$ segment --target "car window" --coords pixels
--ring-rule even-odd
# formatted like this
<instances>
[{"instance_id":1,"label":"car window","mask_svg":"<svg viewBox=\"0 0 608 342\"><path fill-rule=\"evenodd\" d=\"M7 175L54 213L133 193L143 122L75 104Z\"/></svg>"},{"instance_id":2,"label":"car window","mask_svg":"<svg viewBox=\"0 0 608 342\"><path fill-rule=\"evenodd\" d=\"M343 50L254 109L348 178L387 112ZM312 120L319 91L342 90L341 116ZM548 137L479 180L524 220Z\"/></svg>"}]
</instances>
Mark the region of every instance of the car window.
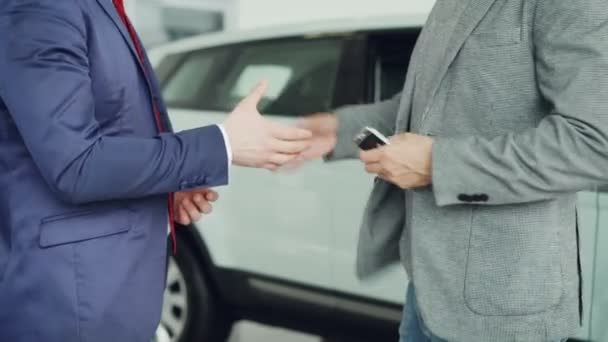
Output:
<instances>
[{"instance_id":1,"label":"car window","mask_svg":"<svg viewBox=\"0 0 608 342\"><path fill-rule=\"evenodd\" d=\"M389 99L398 93L402 91L405 80L407 68L407 59L398 59L387 57L381 57L375 62L377 63L376 100L381 101Z\"/></svg>"},{"instance_id":2,"label":"car window","mask_svg":"<svg viewBox=\"0 0 608 342\"><path fill-rule=\"evenodd\" d=\"M372 57L371 64L373 79L373 101L377 102L389 99L401 91L402 91L404 84L412 51L416 42L419 30L403 30L395 32L376 33L370 35L370 53Z\"/></svg>"},{"instance_id":3,"label":"car window","mask_svg":"<svg viewBox=\"0 0 608 342\"><path fill-rule=\"evenodd\" d=\"M178 53L176 54L171 54L163 57L155 66L155 72L157 77L161 83L167 80L175 69L180 63L183 59L186 54L182 53Z\"/></svg>"},{"instance_id":4,"label":"car window","mask_svg":"<svg viewBox=\"0 0 608 342\"><path fill-rule=\"evenodd\" d=\"M243 44L198 51L190 54L163 84L163 94L169 107L228 112L262 79L269 80L269 89L260 104L260 111L269 114L295 116L313 112L330 110L332 102L337 73L342 52L342 40L338 39L286 39Z\"/></svg>"},{"instance_id":5,"label":"car window","mask_svg":"<svg viewBox=\"0 0 608 342\"><path fill-rule=\"evenodd\" d=\"M241 98L247 96L253 87L262 79L267 79L269 85L266 94L266 98L273 101L277 99L284 91L293 75L293 72L291 68L285 66L275 65L268 65L261 64L257 65L248 65L243 69L230 93L233 98Z\"/></svg>"},{"instance_id":6,"label":"car window","mask_svg":"<svg viewBox=\"0 0 608 342\"><path fill-rule=\"evenodd\" d=\"M217 59L217 53L210 52L194 54L184 62L181 67L177 69L170 82L166 86L162 92L167 103L178 104L186 106L190 103L194 102L197 95L205 80L203 75L207 75Z\"/></svg>"}]
</instances>

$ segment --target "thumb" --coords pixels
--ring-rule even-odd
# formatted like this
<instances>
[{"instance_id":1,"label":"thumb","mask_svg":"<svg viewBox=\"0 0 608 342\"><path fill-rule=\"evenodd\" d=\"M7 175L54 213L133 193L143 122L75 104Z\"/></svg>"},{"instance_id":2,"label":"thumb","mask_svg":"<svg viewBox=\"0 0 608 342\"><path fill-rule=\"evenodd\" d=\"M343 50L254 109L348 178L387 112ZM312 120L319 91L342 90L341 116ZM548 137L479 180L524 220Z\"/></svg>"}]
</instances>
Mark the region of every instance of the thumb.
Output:
<instances>
[{"instance_id":1,"label":"thumb","mask_svg":"<svg viewBox=\"0 0 608 342\"><path fill-rule=\"evenodd\" d=\"M268 86L268 82L265 80L258 83L250 93L250 94L241 101L237 107L237 108L242 109L257 109L258 104L265 94L267 90Z\"/></svg>"}]
</instances>

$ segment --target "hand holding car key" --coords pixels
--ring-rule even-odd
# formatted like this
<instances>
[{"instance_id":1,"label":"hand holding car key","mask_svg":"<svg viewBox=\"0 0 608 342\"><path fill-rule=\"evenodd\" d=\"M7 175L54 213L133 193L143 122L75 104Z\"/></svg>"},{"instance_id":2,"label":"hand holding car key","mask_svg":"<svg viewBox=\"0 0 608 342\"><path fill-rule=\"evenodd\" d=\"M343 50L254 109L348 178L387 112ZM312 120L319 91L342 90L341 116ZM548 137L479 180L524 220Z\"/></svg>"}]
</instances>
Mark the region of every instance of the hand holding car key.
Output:
<instances>
[{"instance_id":1,"label":"hand holding car key","mask_svg":"<svg viewBox=\"0 0 608 342\"><path fill-rule=\"evenodd\" d=\"M375 149L381 146L390 144L389 139L375 129L370 127L365 127L354 139L354 141L360 149L366 151Z\"/></svg>"}]
</instances>

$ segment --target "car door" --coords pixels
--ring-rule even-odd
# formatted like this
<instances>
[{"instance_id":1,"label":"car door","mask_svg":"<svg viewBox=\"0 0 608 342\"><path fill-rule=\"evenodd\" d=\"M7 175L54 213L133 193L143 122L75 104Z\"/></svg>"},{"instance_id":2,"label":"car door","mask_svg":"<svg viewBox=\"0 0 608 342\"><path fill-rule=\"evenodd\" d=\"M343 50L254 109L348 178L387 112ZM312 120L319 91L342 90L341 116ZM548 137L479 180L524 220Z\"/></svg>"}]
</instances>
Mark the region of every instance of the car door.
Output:
<instances>
[{"instance_id":1,"label":"car door","mask_svg":"<svg viewBox=\"0 0 608 342\"><path fill-rule=\"evenodd\" d=\"M332 213L332 193L330 171L319 161L306 165L296 172L275 172L232 166L229 186L218 189L221 197L215 208L214 213L197 224L216 265L233 270L319 287L331 288L329 254L330 228ZM186 54L178 64L173 56L166 60L179 65L168 75L162 70L164 96L170 108L170 116L175 129L179 131L222 122L230 110L262 79L269 80L269 88L258 109L269 119L292 126L301 114L330 109L340 59L342 54L342 37L296 37L290 38L256 41L204 49Z\"/></svg>"},{"instance_id":2,"label":"car door","mask_svg":"<svg viewBox=\"0 0 608 342\"><path fill-rule=\"evenodd\" d=\"M608 249L604 248L608 245L608 187L599 188L599 192L589 199L594 199L589 204L596 214L588 218L589 221L595 220L589 223L590 228L593 222L593 228L582 232L587 235L582 239L582 244L584 259L584 263L587 267L583 267L584 276L583 281L584 287L587 292L585 298L585 307L584 334L580 334L582 338L587 341L598 341L596 342L608 341L608 327L606 323L608 315Z\"/></svg>"},{"instance_id":3,"label":"car door","mask_svg":"<svg viewBox=\"0 0 608 342\"><path fill-rule=\"evenodd\" d=\"M584 191L577 194L577 209L580 255L582 278L582 285L583 315L582 326L579 332L575 337L583 341L603 341L607 339L591 338L595 335L599 334L601 329L596 312L601 315L601 308L595 298L600 297L602 289L595 288L594 284L597 284L596 278L598 257L596 247L599 241L601 230L598 230L601 220L603 211L608 210L608 202L600 203L601 195L595 191Z\"/></svg>"},{"instance_id":4,"label":"car door","mask_svg":"<svg viewBox=\"0 0 608 342\"><path fill-rule=\"evenodd\" d=\"M358 159L332 163L330 167L334 175L334 196L335 208L332 225L332 247L330 251L332 263L332 276L336 290L342 293L394 303L404 303L407 283L407 278L401 266L395 265L380 276L363 282L357 279L355 271L357 244L360 224L366 202L373 185L373 177L367 174ZM365 85L361 90L365 103L377 102L388 99L402 90L410 56L418 34L418 29L410 30L403 29L383 32L369 32L359 47L362 51L358 61L363 66L360 78Z\"/></svg>"}]
</instances>

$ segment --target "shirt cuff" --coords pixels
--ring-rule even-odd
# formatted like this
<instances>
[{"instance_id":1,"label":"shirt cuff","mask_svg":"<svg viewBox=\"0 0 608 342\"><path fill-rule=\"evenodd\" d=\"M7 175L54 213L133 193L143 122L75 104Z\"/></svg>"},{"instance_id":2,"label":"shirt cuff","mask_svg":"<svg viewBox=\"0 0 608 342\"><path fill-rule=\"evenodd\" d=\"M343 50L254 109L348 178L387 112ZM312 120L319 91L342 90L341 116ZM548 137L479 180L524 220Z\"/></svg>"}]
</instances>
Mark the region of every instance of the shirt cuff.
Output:
<instances>
[{"instance_id":1,"label":"shirt cuff","mask_svg":"<svg viewBox=\"0 0 608 342\"><path fill-rule=\"evenodd\" d=\"M224 126L221 124L217 125L221 132L224 140L226 151L228 163L228 170L232 164L232 150L230 144L230 143L227 132L226 133Z\"/></svg>"}]
</instances>

